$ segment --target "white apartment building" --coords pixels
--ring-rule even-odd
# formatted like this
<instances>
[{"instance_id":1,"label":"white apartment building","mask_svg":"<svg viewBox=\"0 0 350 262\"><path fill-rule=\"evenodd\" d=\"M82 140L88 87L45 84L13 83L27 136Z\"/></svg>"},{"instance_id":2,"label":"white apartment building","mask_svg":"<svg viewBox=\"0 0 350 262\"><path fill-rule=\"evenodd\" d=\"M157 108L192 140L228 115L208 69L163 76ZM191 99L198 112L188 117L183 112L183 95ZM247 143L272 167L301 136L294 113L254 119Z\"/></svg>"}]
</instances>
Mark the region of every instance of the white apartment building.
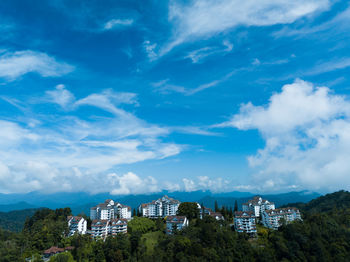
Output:
<instances>
[{"instance_id":1,"label":"white apartment building","mask_svg":"<svg viewBox=\"0 0 350 262\"><path fill-rule=\"evenodd\" d=\"M273 229L277 229L281 226L282 222L282 218L286 223L289 223L295 220L302 220L301 217L300 212L297 208L289 207L287 208L283 208L271 210L264 210L262 214L262 223L267 227Z\"/></svg>"},{"instance_id":2,"label":"white apartment building","mask_svg":"<svg viewBox=\"0 0 350 262\"><path fill-rule=\"evenodd\" d=\"M108 235L114 236L121 233L127 233L127 228L128 220L126 219L113 219L109 220L93 220L92 223L90 233L93 238L101 238L105 239Z\"/></svg>"},{"instance_id":3,"label":"white apartment building","mask_svg":"<svg viewBox=\"0 0 350 262\"><path fill-rule=\"evenodd\" d=\"M197 203L198 206L200 219L202 219L206 216L208 216L212 214L213 213L214 213L212 209L211 208L207 208L203 206L202 207Z\"/></svg>"},{"instance_id":4,"label":"white apartment building","mask_svg":"<svg viewBox=\"0 0 350 262\"><path fill-rule=\"evenodd\" d=\"M82 234L86 234L87 228L87 222L83 217L77 216L68 216L67 219L69 231L69 236L71 236L75 234L76 233Z\"/></svg>"},{"instance_id":5,"label":"white apartment building","mask_svg":"<svg viewBox=\"0 0 350 262\"><path fill-rule=\"evenodd\" d=\"M131 207L122 204L114 201L110 199L108 199L103 203L99 204L96 206L91 208L90 211L90 218L93 220L97 219L102 220L108 220L116 218L131 219Z\"/></svg>"},{"instance_id":6,"label":"white apartment building","mask_svg":"<svg viewBox=\"0 0 350 262\"><path fill-rule=\"evenodd\" d=\"M157 200L153 200L153 201L149 203L141 204L139 207L139 212L143 215L141 216L153 218L160 217L172 216L176 215L179 206L181 202L172 198L170 198L167 196L163 196L163 197Z\"/></svg>"},{"instance_id":7,"label":"white apartment building","mask_svg":"<svg viewBox=\"0 0 350 262\"><path fill-rule=\"evenodd\" d=\"M252 200L250 200L242 205L242 210L245 211L249 211L253 212L255 217L259 217L265 209L266 210L273 210L275 209L275 205L273 202L269 202L268 200L263 199L259 196L255 196Z\"/></svg>"},{"instance_id":8,"label":"white apartment building","mask_svg":"<svg viewBox=\"0 0 350 262\"><path fill-rule=\"evenodd\" d=\"M113 219L109 221L108 228L108 234L111 235L116 235L122 233L127 233L127 228L128 220L126 219Z\"/></svg>"},{"instance_id":9,"label":"white apartment building","mask_svg":"<svg viewBox=\"0 0 350 262\"><path fill-rule=\"evenodd\" d=\"M184 216L167 216L166 221L166 234L172 234L174 229L176 228L176 230L181 230L185 227L187 227L189 223L187 218Z\"/></svg>"},{"instance_id":10,"label":"white apartment building","mask_svg":"<svg viewBox=\"0 0 350 262\"><path fill-rule=\"evenodd\" d=\"M257 233L256 224L256 219L255 215L253 211L236 211L234 215L234 226L236 231L241 233L244 232L250 235L254 235Z\"/></svg>"},{"instance_id":11,"label":"white apartment building","mask_svg":"<svg viewBox=\"0 0 350 262\"><path fill-rule=\"evenodd\" d=\"M95 220L97 219L93 220L91 225L91 229L90 233L93 238L103 238L103 239L107 237L108 233L108 228L109 220Z\"/></svg>"}]
</instances>

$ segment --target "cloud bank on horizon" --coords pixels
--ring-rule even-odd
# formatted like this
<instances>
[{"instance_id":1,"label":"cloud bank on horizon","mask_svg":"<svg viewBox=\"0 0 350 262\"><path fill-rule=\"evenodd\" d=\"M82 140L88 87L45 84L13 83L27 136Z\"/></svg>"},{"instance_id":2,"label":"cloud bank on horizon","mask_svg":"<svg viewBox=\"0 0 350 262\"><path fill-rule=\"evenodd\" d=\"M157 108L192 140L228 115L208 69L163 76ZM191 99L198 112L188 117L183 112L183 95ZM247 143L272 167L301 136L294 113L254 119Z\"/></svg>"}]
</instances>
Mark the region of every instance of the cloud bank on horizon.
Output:
<instances>
[{"instance_id":1,"label":"cloud bank on horizon","mask_svg":"<svg viewBox=\"0 0 350 262\"><path fill-rule=\"evenodd\" d=\"M349 5L338 1L312 0L287 2L280 0L263 1L209 0L176 1L171 0L160 3L152 0L141 4L137 1L105 1L102 6L98 1L56 1L25 3L21 1L5 0L1 11L0 83L0 193L79 191L95 193L108 191L113 194L140 194L164 190L177 191L210 190L216 192L234 191L273 192L309 189L325 192L349 188L350 163L348 159L350 145L349 58Z\"/></svg>"}]
</instances>

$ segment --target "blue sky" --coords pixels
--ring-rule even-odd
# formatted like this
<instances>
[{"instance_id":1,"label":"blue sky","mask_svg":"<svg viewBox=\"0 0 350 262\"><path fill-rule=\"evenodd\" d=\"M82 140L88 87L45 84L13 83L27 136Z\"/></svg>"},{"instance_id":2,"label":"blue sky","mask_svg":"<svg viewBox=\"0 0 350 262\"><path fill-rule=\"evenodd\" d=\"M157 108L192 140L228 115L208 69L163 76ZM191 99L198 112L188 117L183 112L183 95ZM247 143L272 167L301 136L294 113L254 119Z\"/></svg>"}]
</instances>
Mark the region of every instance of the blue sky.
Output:
<instances>
[{"instance_id":1,"label":"blue sky","mask_svg":"<svg viewBox=\"0 0 350 262\"><path fill-rule=\"evenodd\" d=\"M7 193L38 191L45 192L71 191L108 192L115 194L131 194L154 192L162 190L210 190L214 192L238 191L265 192L280 192L306 189L327 192L340 189L349 189L350 181L350 135L349 69L350 65L350 8L346 1L310 0L283 1L279 0L264 1L208 0L176 1L31 1L3 0L0 6L0 192Z\"/></svg>"}]
</instances>

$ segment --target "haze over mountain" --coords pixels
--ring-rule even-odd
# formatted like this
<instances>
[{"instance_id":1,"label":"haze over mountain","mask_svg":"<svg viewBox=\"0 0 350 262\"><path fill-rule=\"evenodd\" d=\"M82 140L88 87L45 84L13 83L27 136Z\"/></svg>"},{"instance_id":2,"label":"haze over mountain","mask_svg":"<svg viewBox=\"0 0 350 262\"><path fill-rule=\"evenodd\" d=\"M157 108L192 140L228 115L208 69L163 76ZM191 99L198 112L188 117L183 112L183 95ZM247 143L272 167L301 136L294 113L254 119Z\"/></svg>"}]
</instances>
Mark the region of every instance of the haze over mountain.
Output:
<instances>
[{"instance_id":1,"label":"haze over mountain","mask_svg":"<svg viewBox=\"0 0 350 262\"><path fill-rule=\"evenodd\" d=\"M236 191L224 193L213 193L209 191L179 192L173 192L163 191L155 194L125 195L112 195L108 193L104 193L93 195L84 192L74 193L64 193L44 194L37 192L33 192L26 194L0 194L0 211L4 212L23 209L45 207L53 209L66 207L70 207L75 215L83 212L89 216L89 208L97 204L103 202L107 199L113 199L136 209L141 203L146 203L159 198L165 195L172 197L184 202L191 201L201 203L208 207L213 208L216 200L220 206L233 207L236 199L241 204L255 195L248 192L238 192ZM276 203L276 206L297 202L307 202L321 195L314 192L304 191L287 193L263 195L262 196Z\"/></svg>"}]
</instances>

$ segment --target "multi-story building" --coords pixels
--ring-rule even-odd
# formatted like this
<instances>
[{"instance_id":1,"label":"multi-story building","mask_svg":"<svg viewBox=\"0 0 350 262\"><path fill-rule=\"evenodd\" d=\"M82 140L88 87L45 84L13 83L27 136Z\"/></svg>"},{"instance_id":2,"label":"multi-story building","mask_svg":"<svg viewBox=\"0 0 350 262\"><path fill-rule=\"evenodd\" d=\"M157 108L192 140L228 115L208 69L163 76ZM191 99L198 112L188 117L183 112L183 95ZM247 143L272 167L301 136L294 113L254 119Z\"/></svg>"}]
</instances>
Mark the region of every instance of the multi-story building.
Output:
<instances>
[{"instance_id":1,"label":"multi-story building","mask_svg":"<svg viewBox=\"0 0 350 262\"><path fill-rule=\"evenodd\" d=\"M224 216L219 212L215 212L210 208L209 208L202 206L202 207L197 203L199 211L199 215L200 219L202 219L206 216L210 216L216 219L217 220L224 220Z\"/></svg>"},{"instance_id":2,"label":"multi-story building","mask_svg":"<svg viewBox=\"0 0 350 262\"><path fill-rule=\"evenodd\" d=\"M163 196L163 197L157 200L153 200L153 201L149 203L141 204L139 207L139 212L143 215L141 216L153 218L160 217L172 216L176 215L178 208L180 204L180 201L174 199L167 196Z\"/></svg>"},{"instance_id":3,"label":"multi-story building","mask_svg":"<svg viewBox=\"0 0 350 262\"><path fill-rule=\"evenodd\" d=\"M234 226L236 231L241 233L244 232L250 235L254 235L257 233L256 224L256 218L254 212L250 211L236 211L234 214Z\"/></svg>"},{"instance_id":4,"label":"multi-story building","mask_svg":"<svg viewBox=\"0 0 350 262\"><path fill-rule=\"evenodd\" d=\"M188 226L188 222L189 223L186 217L184 216L167 216L166 221L166 233L168 234L172 234L174 229L179 230L183 229L184 227Z\"/></svg>"},{"instance_id":5,"label":"multi-story building","mask_svg":"<svg viewBox=\"0 0 350 262\"><path fill-rule=\"evenodd\" d=\"M110 235L113 236L122 233L127 233L127 229L128 221L127 219L111 219L109 220L93 220L92 223L90 232L89 232L93 238L103 238L103 239Z\"/></svg>"},{"instance_id":6,"label":"multi-story building","mask_svg":"<svg viewBox=\"0 0 350 262\"><path fill-rule=\"evenodd\" d=\"M242 205L242 210L245 211L249 211L253 212L255 217L260 217L260 216L264 210L271 210L275 209L275 205L273 202L269 202L268 200L263 199L259 196L255 196L252 200L250 200Z\"/></svg>"},{"instance_id":7,"label":"multi-story building","mask_svg":"<svg viewBox=\"0 0 350 262\"><path fill-rule=\"evenodd\" d=\"M90 233L93 238L106 238L108 234L108 230L109 220L98 220L96 219L92 221Z\"/></svg>"},{"instance_id":8,"label":"multi-story building","mask_svg":"<svg viewBox=\"0 0 350 262\"><path fill-rule=\"evenodd\" d=\"M71 236L75 234L76 233L82 234L86 234L87 228L87 222L83 217L77 216L68 216L67 219L69 231L69 236Z\"/></svg>"},{"instance_id":9,"label":"multi-story building","mask_svg":"<svg viewBox=\"0 0 350 262\"><path fill-rule=\"evenodd\" d=\"M91 208L90 211L90 217L93 221L95 219L104 220L108 220L116 218L131 219L131 207L122 204L114 201L110 199L108 199L103 203L99 204L96 206Z\"/></svg>"},{"instance_id":10,"label":"multi-story building","mask_svg":"<svg viewBox=\"0 0 350 262\"><path fill-rule=\"evenodd\" d=\"M198 203L198 208L200 209L199 214L201 219L202 219L206 216L209 216L212 212L213 214L213 210L211 208L207 208L203 206L201 207Z\"/></svg>"},{"instance_id":11,"label":"multi-story building","mask_svg":"<svg viewBox=\"0 0 350 262\"><path fill-rule=\"evenodd\" d=\"M128 220L126 219L113 219L109 221L108 228L108 234L111 235L116 235L122 233L127 233L127 228Z\"/></svg>"},{"instance_id":12,"label":"multi-story building","mask_svg":"<svg viewBox=\"0 0 350 262\"><path fill-rule=\"evenodd\" d=\"M289 207L287 208L283 208L271 210L264 210L262 213L262 222L265 226L269 228L276 229L282 225L283 221L286 223L289 223L295 220L302 220L300 213L300 212L297 208Z\"/></svg>"}]
</instances>

